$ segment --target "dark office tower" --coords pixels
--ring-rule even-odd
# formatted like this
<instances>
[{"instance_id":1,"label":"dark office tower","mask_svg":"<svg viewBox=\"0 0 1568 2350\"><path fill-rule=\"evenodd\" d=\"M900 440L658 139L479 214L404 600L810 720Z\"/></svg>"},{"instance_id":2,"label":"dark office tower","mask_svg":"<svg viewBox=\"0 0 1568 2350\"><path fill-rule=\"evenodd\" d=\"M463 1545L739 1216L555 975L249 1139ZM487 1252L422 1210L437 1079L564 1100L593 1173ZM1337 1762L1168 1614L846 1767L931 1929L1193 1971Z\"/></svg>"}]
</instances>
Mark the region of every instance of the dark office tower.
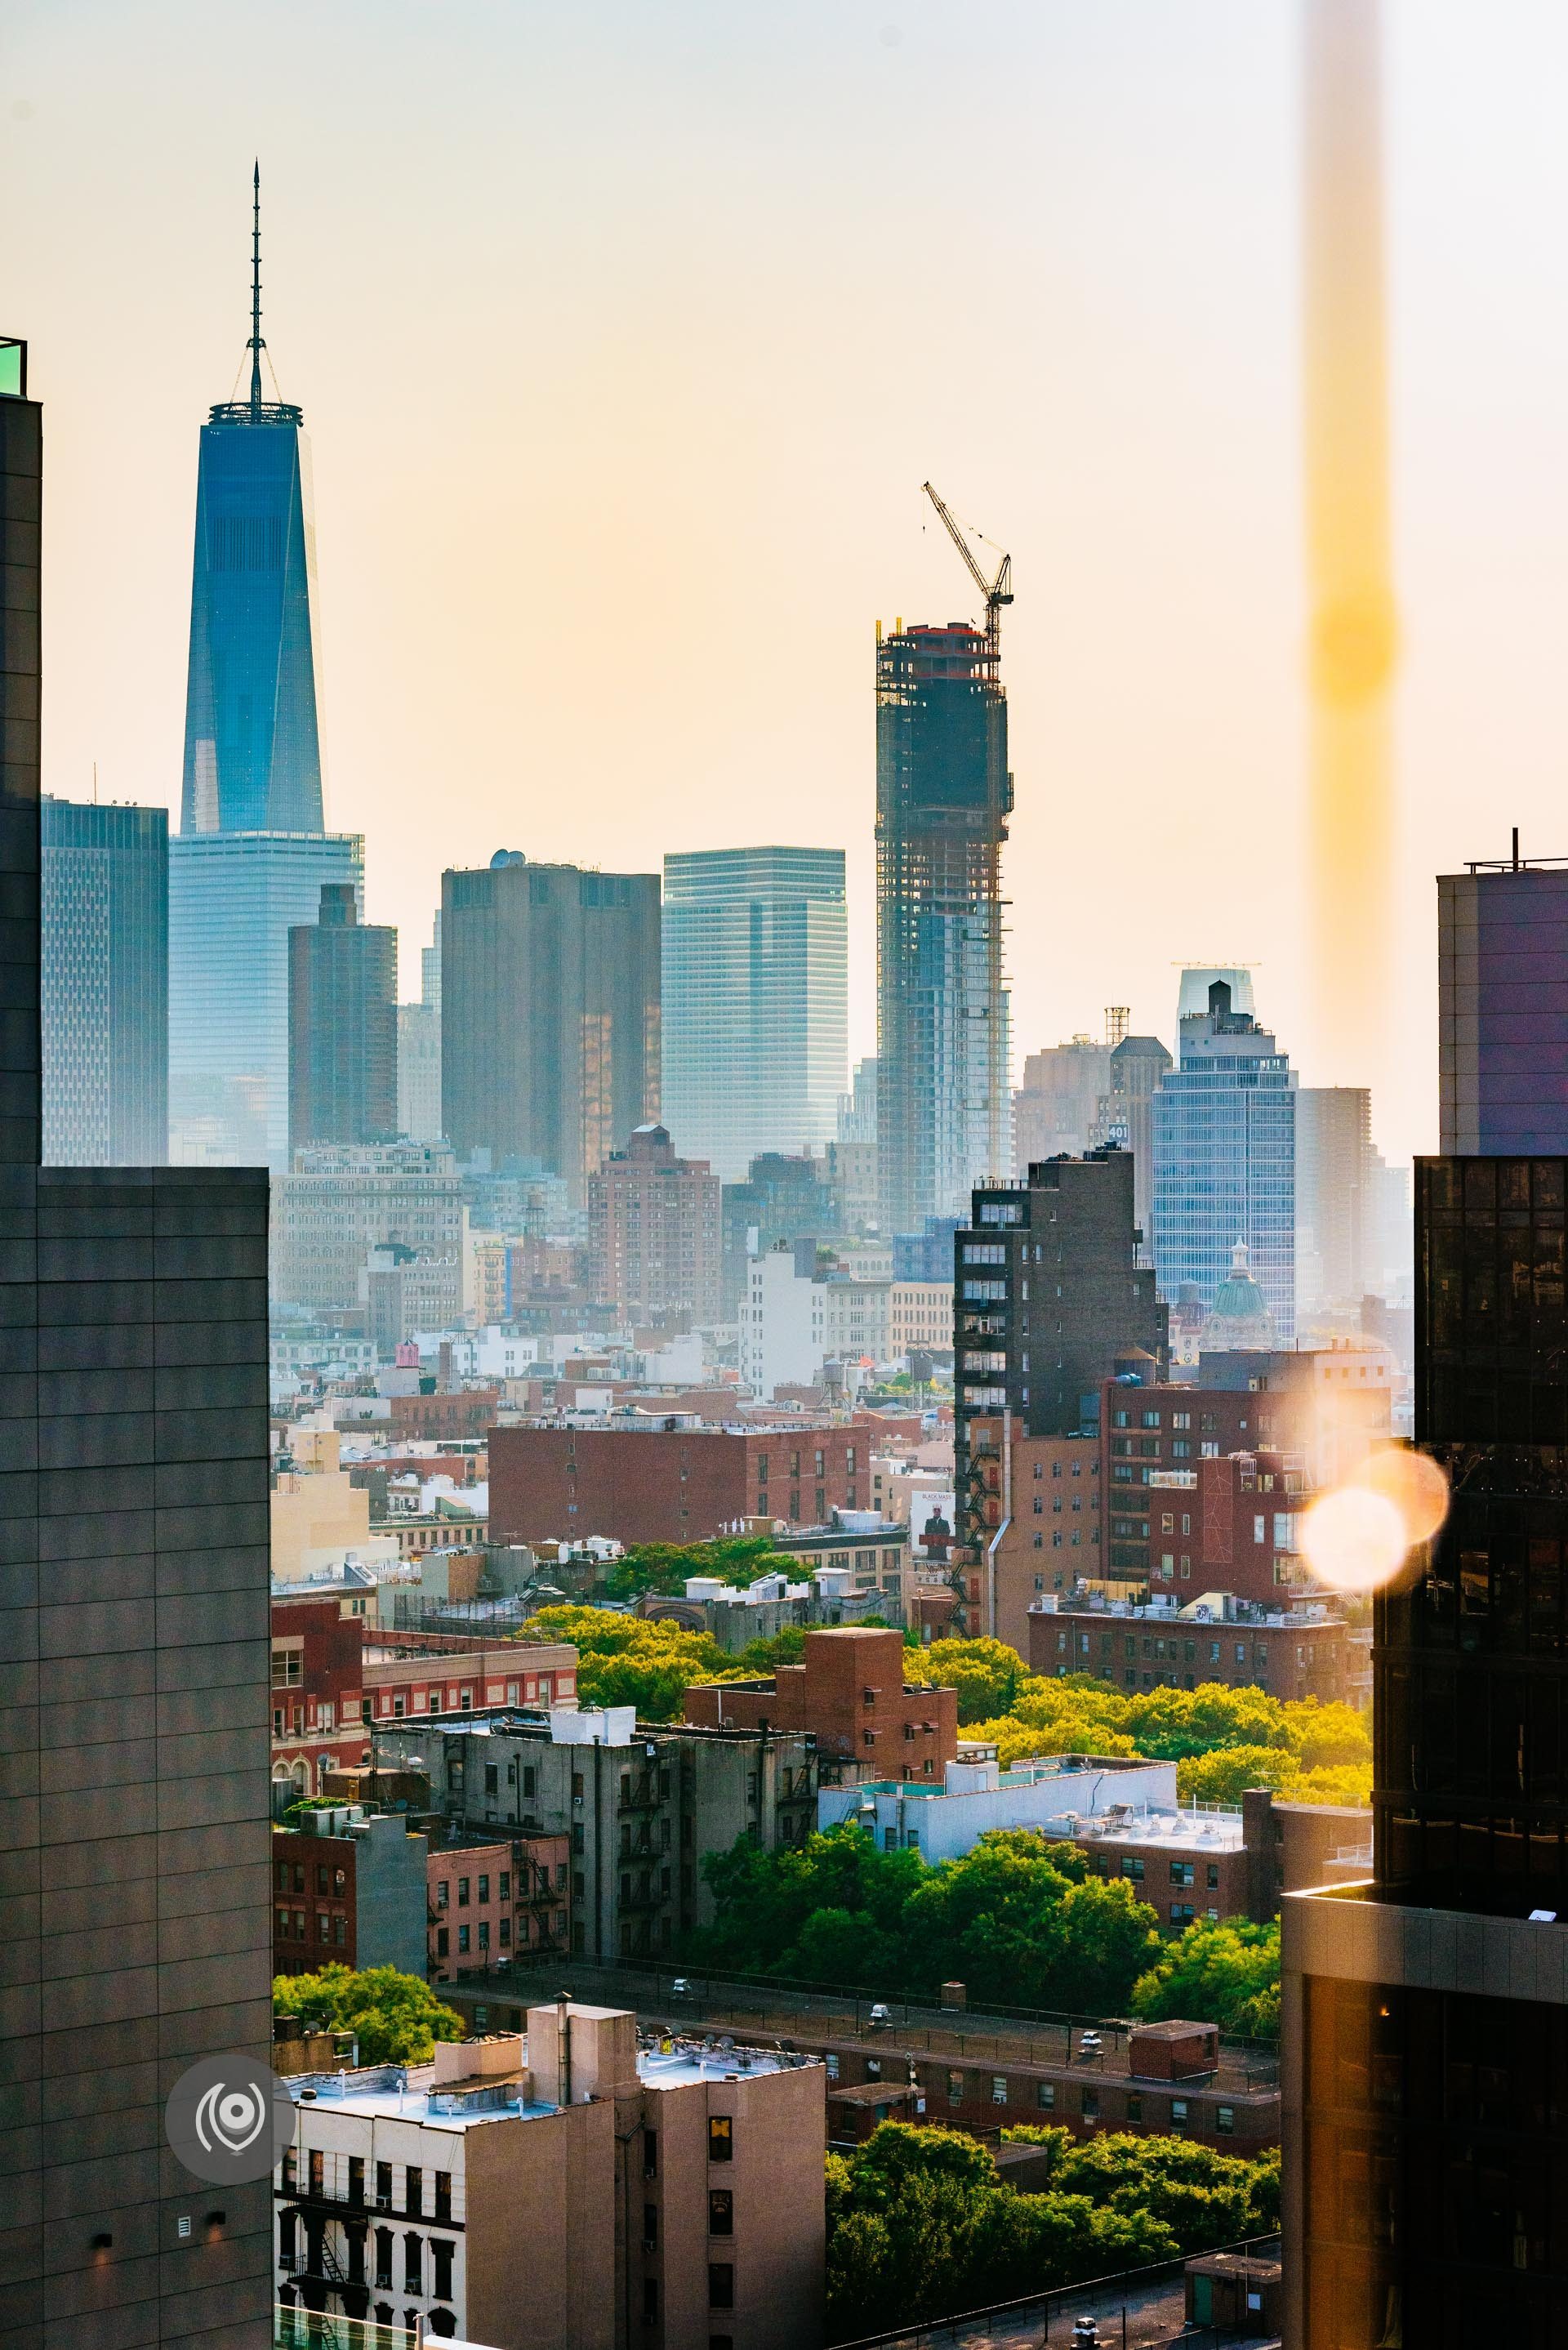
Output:
<instances>
[{"instance_id":1,"label":"dark office tower","mask_svg":"<svg viewBox=\"0 0 1568 2350\"><path fill-rule=\"evenodd\" d=\"M971 1223L955 1233L955 1473L960 1542L970 1546L983 1540L983 1512L971 1461L971 1420L1011 1412L1015 1433L1037 1437L1070 1434L1096 1425L1101 1388L1122 1358L1152 1357L1151 1376L1164 1375L1168 1312L1157 1297L1154 1273L1136 1265L1133 1159L1126 1151L1108 1148L1079 1159L1059 1158L1032 1166L1023 1184L974 1191Z\"/></svg>"},{"instance_id":2,"label":"dark office tower","mask_svg":"<svg viewBox=\"0 0 1568 2350\"><path fill-rule=\"evenodd\" d=\"M567 866L533 865L516 851L500 851L486 868L444 872L441 918L443 1131L461 1159L488 1149L494 1165L516 1157L566 1179L572 1205L586 1205L587 1181L628 1133L659 1116L660 886L658 875L617 875Z\"/></svg>"},{"instance_id":3,"label":"dark office tower","mask_svg":"<svg viewBox=\"0 0 1568 2350\"><path fill-rule=\"evenodd\" d=\"M1140 1262L1149 1263L1152 1256L1153 1180L1153 1098L1166 1073L1173 1066L1172 1055L1158 1037L1128 1035L1110 1052L1108 1093L1102 1098L1092 1139L1096 1146L1114 1145L1130 1152L1134 1159L1134 1219L1143 1237Z\"/></svg>"},{"instance_id":4,"label":"dark office tower","mask_svg":"<svg viewBox=\"0 0 1568 2350\"><path fill-rule=\"evenodd\" d=\"M168 1155L168 814L163 808L76 804L46 797L42 804L42 996L45 1161L57 1164L153 1165Z\"/></svg>"},{"instance_id":5,"label":"dark office tower","mask_svg":"<svg viewBox=\"0 0 1568 2350\"><path fill-rule=\"evenodd\" d=\"M878 1053L878 1141L882 1232L919 1231L928 1214L964 1214L972 1185L999 1178L1011 1165L1008 1001L1002 983L1000 858L1013 795L1007 745L1007 711L995 631L961 624L900 629L877 648Z\"/></svg>"},{"instance_id":6,"label":"dark office tower","mask_svg":"<svg viewBox=\"0 0 1568 2350\"><path fill-rule=\"evenodd\" d=\"M318 922L289 931L289 1128L291 1150L311 1143L378 1143L397 1133L397 931L391 927L359 924L353 883L325 883L322 887Z\"/></svg>"},{"instance_id":7,"label":"dark office tower","mask_svg":"<svg viewBox=\"0 0 1568 2350\"><path fill-rule=\"evenodd\" d=\"M0 944L7 1009L0 1013L0 1712L5 1729L0 1800L0 2068L7 2150L0 2343L127 2350L177 2342L220 2350L264 2350L271 2342L271 2182L215 2190L191 2178L164 2144L164 2099L193 2061L238 2050L265 2064L269 2051L266 1181L258 1172L40 1167L38 685L40 409L26 398L25 346L0 338L0 682L6 721L0 778Z\"/></svg>"},{"instance_id":8,"label":"dark office tower","mask_svg":"<svg viewBox=\"0 0 1568 2350\"><path fill-rule=\"evenodd\" d=\"M1447 2350L1485 2340L1542 2345L1568 2342L1568 1320L1564 1309L1564 1225L1568 1162L1562 1157L1446 1157L1416 1161L1417 1434L1453 1484L1448 1523L1375 1606L1374 1881L1284 1898L1286 2343L1294 2350L1371 2350L1388 2343Z\"/></svg>"},{"instance_id":9,"label":"dark office tower","mask_svg":"<svg viewBox=\"0 0 1568 2350\"><path fill-rule=\"evenodd\" d=\"M317 600L310 461L300 407L263 395L258 168L254 217L251 362L247 397L215 404L202 432L199 462L182 820L182 832L322 832L323 801L317 722L315 620Z\"/></svg>"},{"instance_id":10,"label":"dark office tower","mask_svg":"<svg viewBox=\"0 0 1568 2350\"><path fill-rule=\"evenodd\" d=\"M1568 865L1519 859L1516 854L1509 861L1469 863L1463 874L1438 876L1439 956L1439 1140L1444 1152L1493 1155L1568 1152Z\"/></svg>"}]
</instances>

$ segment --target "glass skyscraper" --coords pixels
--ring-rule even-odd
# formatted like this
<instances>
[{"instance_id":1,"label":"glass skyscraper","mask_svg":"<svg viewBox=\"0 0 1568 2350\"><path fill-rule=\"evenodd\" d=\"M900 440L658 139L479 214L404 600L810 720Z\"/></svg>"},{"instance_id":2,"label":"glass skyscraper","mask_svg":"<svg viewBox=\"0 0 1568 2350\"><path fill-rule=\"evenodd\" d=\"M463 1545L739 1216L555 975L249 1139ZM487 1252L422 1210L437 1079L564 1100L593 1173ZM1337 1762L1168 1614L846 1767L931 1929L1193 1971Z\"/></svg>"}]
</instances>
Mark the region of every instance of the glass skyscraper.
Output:
<instances>
[{"instance_id":1,"label":"glass skyscraper","mask_svg":"<svg viewBox=\"0 0 1568 2350\"><path fill-rule=\"evenodd\" d=\"M362 898L363 854L359 837L325 834L317 699L315 546L308 452L299 407L262 397L258 213L254 234L250 395L214 407L202 433L199 461L182 827L170 858L170 1156L178 1164L286 1164L288 1140L288 931L317 920L323 883L352 882Z\"/></svg>"},{"instance_id":2,"label":"glass skyscraper","mask_svg":"<svg viewBox=\"0 0 1568 2350\"><path fill-rule=\"evenodd\" d=\"M767 1151L797 1152L832 1140L847 1069L846 872L844 852L834 849L763 847L670 855L665 858L662 953L663 1116L681 1156L706 1159L723 1181L742 1180L753 1157Z\"/></svg>"},{"instance_id":3,"label":"glass skyscraper","mask_svg":"<svg viewBox=\"0 0 1568 2350\"><path fill-rule=\"evenodd\" d=\"M351 883L363 907L363 840L357 835L197 832L179 836L170 843L170 1155L174 1163L286 1166L289 1141L289 931L317 920L323 883Z\"/></svg>"},{"instance_id":4,"label":"glass skyscraper","mask_svg":"<svg viewBox=\"0 0 1568 2350\"><path fill-rule=\"evenodd\" d=\"M1207 1308L1230 1272L1237 1242L1247 1243L1251 1271L1266 1297L1279 1343L1293 1346L1295 1333L1295 1123L1297 1078L1273 1036L1246 1013L1233 1009L1231 982L1215 978L1208 987L1208 1010L1179 1018L1179 1065L1164 1075L1153 1097L1153 1252L1161 1295L1169 1303L1190 1283Z\"/></svg>"},{"instance_id":5,"label":"glass skyscraper","mask_svg":"<svg viewBox=\"0 0 1568 2350\"><path fill-rule=\"evenodd\" d=\"M1440 1137L1444 1152L1482 1155L1568 1151L1568 871L1558 860L1521 862L1516 855L1509 862L1470 864L1463 874L1438 876Z\"/></svg>"},{"instance_id":6,"label":"glass skyscraper","mask_svg":"<svg viewBox=\"0 0 1568 2350\"><path fill-rule=\"evenodd\" d=\"M168 814L162 807L86 805L45 797L42 806L42 996L45 1162L72 1165L153 1165L166 1158L168 1117Z\"/></svg>"},{"instance_id":7,"label":"glass skyscraper","mask_svg":"<svg viewBox=\"0 0 1568 2350\"><path fill-rule=\"evenodd\" d=\"M181 831L320 832L324 820L317 698L315 533L309 452L298 406L261 397L258 225L250 396L213 407L200 444Z\"/></svg>"}]
</instances>

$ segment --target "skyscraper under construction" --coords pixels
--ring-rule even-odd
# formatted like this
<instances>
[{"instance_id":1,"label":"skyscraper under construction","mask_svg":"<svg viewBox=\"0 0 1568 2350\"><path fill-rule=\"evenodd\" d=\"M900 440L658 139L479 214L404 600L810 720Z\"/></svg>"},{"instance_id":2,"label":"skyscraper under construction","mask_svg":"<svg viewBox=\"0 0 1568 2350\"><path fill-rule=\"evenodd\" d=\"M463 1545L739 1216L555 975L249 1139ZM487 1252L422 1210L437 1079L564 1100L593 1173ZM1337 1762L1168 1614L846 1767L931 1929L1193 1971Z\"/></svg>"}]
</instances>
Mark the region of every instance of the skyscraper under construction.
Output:
<instances>
[{"instance_id":1,"label":"skyscraper under construction","mask_svg":"<svg viewBox=\"0 0 1568 2350\"><path fill-rule=\"evenodd\" d=\"M927 490L985 599L985 625L899 626L877 643L878 1146L881 1225L884 1232L918 1231L928 1215L964 1215L973 1187L1011 1170L1008 1002L1002 983L1000 854L1013 798L999 651L1000 607L1012 601L1010 561L1004 557L993 581L985 579L961 531L928 484Z\"/></svg>"}]
</instances>

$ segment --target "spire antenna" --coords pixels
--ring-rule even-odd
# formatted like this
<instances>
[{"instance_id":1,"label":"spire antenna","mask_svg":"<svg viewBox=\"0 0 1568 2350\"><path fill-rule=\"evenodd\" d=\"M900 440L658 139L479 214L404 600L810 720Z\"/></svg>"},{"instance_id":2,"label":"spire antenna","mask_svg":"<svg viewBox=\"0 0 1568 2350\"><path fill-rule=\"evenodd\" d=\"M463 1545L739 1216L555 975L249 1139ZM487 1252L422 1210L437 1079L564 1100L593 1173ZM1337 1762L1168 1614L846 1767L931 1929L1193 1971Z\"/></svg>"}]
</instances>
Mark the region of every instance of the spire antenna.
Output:
<instances>
[{"instance_id":1,"label":"spire antenna","mask_svg":"<svg viewBox=\"0 0 1568 2350\"><path fill-rule=\"evenodd\" d=\"M250 405L253 420L257 418L262 403L261 354L265 347L261 332L260 230L259 222L259 158L254 161L253 179L253 255L252 334L248 347L252 356Z\"/></svg>"}]
</instances>

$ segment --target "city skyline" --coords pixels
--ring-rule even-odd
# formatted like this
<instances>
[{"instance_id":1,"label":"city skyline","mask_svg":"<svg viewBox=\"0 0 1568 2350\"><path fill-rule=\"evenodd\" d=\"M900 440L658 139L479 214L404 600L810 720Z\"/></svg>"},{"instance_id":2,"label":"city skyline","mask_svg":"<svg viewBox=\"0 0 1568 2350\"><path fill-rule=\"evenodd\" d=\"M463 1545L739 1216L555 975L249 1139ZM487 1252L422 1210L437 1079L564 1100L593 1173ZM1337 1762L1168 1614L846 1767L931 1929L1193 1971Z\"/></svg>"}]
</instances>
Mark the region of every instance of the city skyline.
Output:
<instances>
[{"instance_id":1,"label":"city skyline","mask_svg":"<svg viewBox=\"0 0 1568 2350\"><path fill-rule=\"evenodd\" d=\"M423 933L436 898L427 778L454 773L447 861L475 861L500 837L546 860L590 858L581 795L602 794L622 866L651 867L666 848L744 842L735 792L788 790L801 837L849 854L852 1057L872 1045L867 646L877 617L958 618L949 550L924 526L918 484L929 473L1014 555L1022 588L1009 652L1018 809L1004 887L1116 859L1120 940L1074 899L1048 939L1018 930L1008 946L1018 1056L1129 1001L1135 1030L1166 1035L1168 965L1189 955L1263 959L1269 1014L1314 1083L1362 1081L1309 1058L1294 873L1304 766L1297 445L1294 12L1218 8L1176 29L1130 4L1085 22L1060 9L1002 16L982 85L1007 151L995 255L935 304L867 294L862 253L889 199L918 210L935 261L974 187L963 143L925 136L951 109L987 130L974 58L928 8L831 33L824 11L783 36L694 8L668 44L611 10L608 49L560 26L529 28L566 139L590 139L596 201L568 224L547 198L556 132L543 137L518 201L491 202L516 28L495 26L497 95L467 97L483 11L443 28L472 134L450 190L380 172L425 102L413 20L393 16L331 166L322 109L340 109L359 12L335 22L310 86L280 79L291 24L242 77L225 29L161 9L179 96L197 76L217 94L182 160L144 169L165 97L145 100L135 169L106 105L151 17L137 7L99 26L85 83L69 9L19 12L9 46L6 210L36 224L13 274L74 486L51 531L49 789L79 800L95 755L110 799L175 800L191 520L189 431L243 355L249 158L259 150L268 182L267 329L282 390L310 414L322 507L327 822L369 835L369 915ZM1504 845L1477 839L1467 801L1481 761L1508 778L1528 848L1552 849L1550 728L1540 727L1565 521L1550 460L1564 373L1549 319L1563 271L1543 228L1559 179L1545 98L1563 33L1544 9L1511 6L1478 52L1455 9L1390 10L1388 78L1396 504L1408 656L1398 697L1401 1091L1374 1105L1377 1142L1392 1157L1436 1138L1432 873ZM702 46L703 165L687 170L643 129L640 75L677 80ZM421 434L407 434L401 377L371 358L393 292L424 319ZM1250 855L1293 879L1264 914L1211 856L1224 806L1246 807ZM1011 369L978 443L972 344L1008 287ZM639 620L589 735L577 724L584 681L600 669L598 595ZM97 397L98 355L151 296L161 321L111 411ZM1458 191L1446 158L1473 101L1477 116L1511 109L1512 134ZM786 711L764 687L770 644L809 619L821 653ZM739 551L746 581L733 614L706 602L705 695L691 693L692 613ZM105 274L109 187L118 227L141 256L146 285L124 290ZM527 289L529 364L487 296L502 282ZM746 140L810 201L788 223ZM1127 868L1111 806L1141 824L1150 869ZM1006 82L1042 109L1037 137L1012 139ZM1481 501L1461 460L1483 441L1497 458ZM707 99L718 91L737 126L715 147ZM844 259L805 231L837 216ZM851 166L860 115L875 168ZM1180 911L1152 868L1180 869ZM705 258L685 234L701 200ZM608 333L633 363L606 369Z\"/></svg>"}]
</instances>

